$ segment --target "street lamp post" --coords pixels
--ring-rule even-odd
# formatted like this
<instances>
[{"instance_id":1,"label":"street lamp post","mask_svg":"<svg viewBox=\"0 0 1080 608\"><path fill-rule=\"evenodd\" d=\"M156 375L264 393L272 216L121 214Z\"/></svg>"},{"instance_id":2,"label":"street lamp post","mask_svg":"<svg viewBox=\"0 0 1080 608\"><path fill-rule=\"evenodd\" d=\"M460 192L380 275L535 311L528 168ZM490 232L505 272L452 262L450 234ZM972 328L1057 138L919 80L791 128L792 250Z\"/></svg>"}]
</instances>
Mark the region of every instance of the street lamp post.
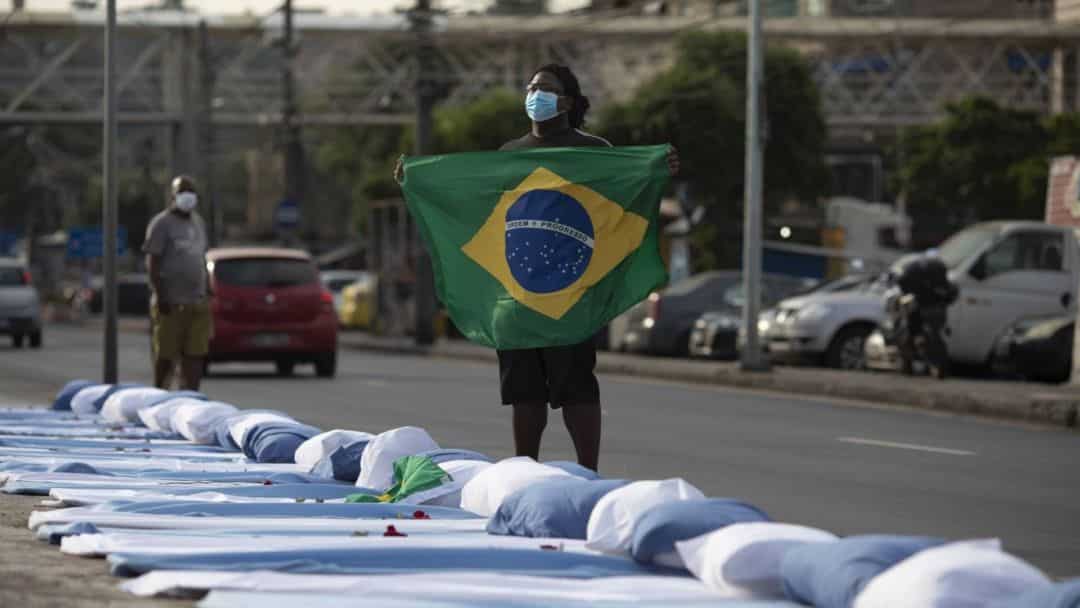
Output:
<instances>
[{"instance_id":1,"label":"street lamp post","mask_svg":"<svg viewBox=\"0 0 1080 608\"><path fill-rule=\"evenodd\" d=\"M758 329L760 299L762 240L761 230L762 220L762 112L761 93L763 70L762 11L761 0L749 0L748 68L747 73L746 148L745 171L743 262L744 298L743 322L747 338L741 354L741 368L750 371L763 371L768 369L768 362L763 356Z\"/></svg>"},{"instance_id":2,"label":"street lamp post","mask_svg":"<svg viewBox=\"0 0 1080 608\"><path fill-rule=\"evenodd\" d=\"M103 170L103 268L104 273L103 306L105 321L103 376L105 383L117 383L117 301L116 297L117 231L116 145L117 137L115 62L116 0L107 0L106 12L104 63L104 79Z\"/></svg>"}]
</instances>

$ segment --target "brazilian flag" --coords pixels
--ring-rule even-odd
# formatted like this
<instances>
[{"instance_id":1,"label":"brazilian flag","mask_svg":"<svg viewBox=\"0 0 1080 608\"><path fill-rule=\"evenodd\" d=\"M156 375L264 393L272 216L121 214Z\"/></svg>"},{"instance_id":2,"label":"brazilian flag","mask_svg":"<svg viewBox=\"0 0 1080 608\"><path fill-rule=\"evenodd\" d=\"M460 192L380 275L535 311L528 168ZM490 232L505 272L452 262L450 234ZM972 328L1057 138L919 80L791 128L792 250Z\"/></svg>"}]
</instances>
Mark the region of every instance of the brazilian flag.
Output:
<instances>
[{"instance_id":1,"label":"brazilian flag","mask_svg":"<svg viewBox=\"0 0 1080 608\"><path fill-rule=\"evenodd\" d=\"M408 206L431 253L437 292L458 329L472 341L503 350L575 344L589 338L614 317L640 301L668 279L658 249L657 220L659 204L668 182L667 146L605 148L542 148L508 152L483 152L407 158L404 163L403 190Z\"/></svg>"}]
</instances>

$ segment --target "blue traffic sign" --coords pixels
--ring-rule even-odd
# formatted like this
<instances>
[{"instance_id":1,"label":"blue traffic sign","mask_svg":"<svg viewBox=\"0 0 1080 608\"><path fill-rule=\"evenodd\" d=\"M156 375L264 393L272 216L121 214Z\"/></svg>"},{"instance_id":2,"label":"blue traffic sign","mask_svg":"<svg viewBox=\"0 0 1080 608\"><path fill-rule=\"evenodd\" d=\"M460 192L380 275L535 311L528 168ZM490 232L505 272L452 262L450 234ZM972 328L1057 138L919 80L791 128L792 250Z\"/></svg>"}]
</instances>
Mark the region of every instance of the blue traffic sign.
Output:
<instances>
[{"instance_id":1,"label":"blue traffic sign","mask_svg":"<svg viewBox=\"0 0 1080 608\"><path fill-rule=\"evenodd\" d=\"M299 202L289 199L285 199L280 202L275 210L274 219L276 228L280 230L291 230L299 227L301 216Z\"/></svg>"},{"instance_id":2,"label":"blue traffic sign","mask_svg":"<svg viewBox=\"0 0 1080 608\"><path fill-rule=\"evenodd\" d=\"M103 230L99 227L78 227L68 230L67 257L74 259L89 259L102 257L104 250L104 237ZM125 227L120 225L117 231L117 255L122 255L126 252L127 232Z\"/></svg>"},{"instance_id":3,"label":"blue traffic sign","mask_svg":"<svg viewBox=\"0 0 1080 608\"><path fill-rule=\"evenodd\" d=\"M18 241L19 235L12 231L0 231L0 256L12 256L15 252L15 246Z\"/></svg>"}]
</instances>

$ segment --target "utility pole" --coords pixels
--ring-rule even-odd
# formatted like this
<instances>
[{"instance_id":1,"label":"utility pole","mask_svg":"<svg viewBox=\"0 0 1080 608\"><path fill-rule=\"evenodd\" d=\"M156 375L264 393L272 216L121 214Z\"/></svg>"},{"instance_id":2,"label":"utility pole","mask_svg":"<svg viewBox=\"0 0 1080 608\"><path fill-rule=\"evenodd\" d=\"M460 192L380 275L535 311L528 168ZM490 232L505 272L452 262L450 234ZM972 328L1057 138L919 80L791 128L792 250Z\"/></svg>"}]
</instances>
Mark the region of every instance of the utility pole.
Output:
<instances>
[{"instance_id":1,"label":"utility pole","mask_svg":"<svg viewBox=\"0 0 1080 608\"><path fill-rule=\"evenodd\" d=\"M215 136L213 120L213 102L215 78L209 47L209 33L205 20L200 20L198 28L199 59L201 82L200 90L202 111L200 113L202 141L201 166L203 179L202 190L208 203L209 225L209 246L213 247L217 246L221 222L217 198L213 186Z\"/></svg>"},{"instance_id":2,"label":"utility pole","mask_svg":"<svg viewBox=\"0 0 1080 608\"><path fill-rule=\"evenodd\" d=\"M746 140L744 210L743 273L745 301L743 313L743 322L746 333L746 342L741 354L741 368L748 371L768 371L768 361L763 357L758 330L760 299L762 240L761 228L762 222L762 118L761 90L763 77L763 56L761 0L750 0L747 83Z\"/></svg>"},{"instance_id":3,"label":"utility pole","mask_svg":"<svg viewBox=\"0 0 1080 608\"><path fill-rule=\"evenodd\" d=\"M282 127L285 139L285 180L286 198L300 205L305 191L304 176L304 155L299 126L296 122L297 107L294 74L295 47L293 37L293 0L284 0L284 34L282 42L283 49L282 80L283 105L282 112Z\"/></svg>"},{"instance_id":4,"label":"utility pole","mask_svg":"<svg viewBox=\"0 0 1080 608\"><path fill-rule=\"evenodd\" d=\"M411 26L417 37L416 124L415 154L422 155L431 153L432 125L432 112L435 100L435 86L431 79L433 72L431 63L433 51L429 36L432 22L431 0L416 0L416 6L410 13ZM417 244L415 268L415 323L414 338L417 345L431 345L435 339L433 321L436 310L433 270L429 254L416 233L414 225L414 240Z\"/></svg>"},{"instance_id":5,"label":"utility pole","mask_svg":"<svg viewBox=\"0 0 1080 608\"><path fill-rule=\"evenodd\" d=\"M116 84L115 71L116 0L106 0L106 13L104 62L105 66L104 82L103 161L103 264L104 268L103 309L105 320L103 382L111 384L116 383L118 378L117 361L117 301L116 297L117 229L117 192L116 181L117 107L115 89Z\"/></svg>"}]
</instances>

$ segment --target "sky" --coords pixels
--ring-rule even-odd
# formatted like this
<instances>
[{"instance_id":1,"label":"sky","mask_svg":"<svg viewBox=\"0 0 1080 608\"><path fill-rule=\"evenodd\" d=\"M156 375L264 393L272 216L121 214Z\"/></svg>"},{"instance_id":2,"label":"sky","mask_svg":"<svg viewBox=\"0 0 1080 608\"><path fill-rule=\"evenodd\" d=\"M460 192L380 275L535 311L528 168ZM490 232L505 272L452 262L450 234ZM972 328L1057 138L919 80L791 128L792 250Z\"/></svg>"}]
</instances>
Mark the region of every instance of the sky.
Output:
<instances>
[{"instance_id":1,"label":"sky","mask_svg":"<svg viewBox=\"0 0 1080 608\"><path fill-rule=\"evenodd\" d=\"M293 0L296 8L322 7L331 13L346 13L363 14L392 12L395 8L414 4L409 0ZM219 13L236 14L249 11L260 14L268 13L281 4L283 0L186 0L185 4L208 13ZM63 11L69 9L71 0L25 0L26 9L32 11ZM436 0L436 4L450 10L462 10L479 9L489 4L488 0ZM587 3L587 0L551 0L550 4L553 11L567 10ZM117 0L118 10L156 4L157 0ZM0 9L9 11L12 5L11 0L0 0ZM98 0L100 5L104 5L105 0Z\"/></svg>"}]
</instances>

